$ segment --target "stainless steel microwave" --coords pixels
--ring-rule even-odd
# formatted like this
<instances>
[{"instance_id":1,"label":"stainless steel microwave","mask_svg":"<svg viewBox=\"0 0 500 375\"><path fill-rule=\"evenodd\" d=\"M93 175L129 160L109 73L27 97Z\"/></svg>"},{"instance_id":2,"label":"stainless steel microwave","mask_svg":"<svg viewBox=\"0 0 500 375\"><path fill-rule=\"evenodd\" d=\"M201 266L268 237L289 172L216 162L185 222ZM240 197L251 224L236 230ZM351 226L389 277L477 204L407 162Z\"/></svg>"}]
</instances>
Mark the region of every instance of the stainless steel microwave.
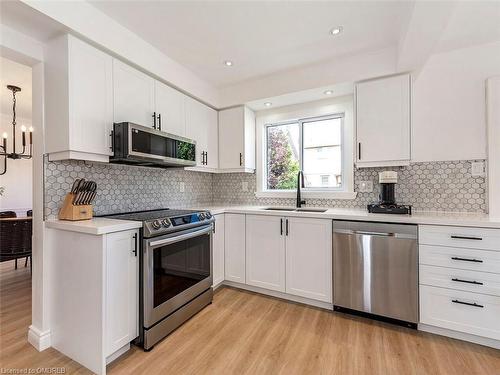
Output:
<instances>
[{"instance_id":1,"label":"stainless steel microwave","mask_svg":"<svg viewBox=\"0 0 500 375\"><path fill-rule=\"evenodd\" d=\"M196 166L196 142L186 138L166 133L149 127L143 126L128 122L115 123L113 131L111 135L113 155L110 159L110 162L143 166L160 167L181 167Z\"/></svg>"}]
</instances>

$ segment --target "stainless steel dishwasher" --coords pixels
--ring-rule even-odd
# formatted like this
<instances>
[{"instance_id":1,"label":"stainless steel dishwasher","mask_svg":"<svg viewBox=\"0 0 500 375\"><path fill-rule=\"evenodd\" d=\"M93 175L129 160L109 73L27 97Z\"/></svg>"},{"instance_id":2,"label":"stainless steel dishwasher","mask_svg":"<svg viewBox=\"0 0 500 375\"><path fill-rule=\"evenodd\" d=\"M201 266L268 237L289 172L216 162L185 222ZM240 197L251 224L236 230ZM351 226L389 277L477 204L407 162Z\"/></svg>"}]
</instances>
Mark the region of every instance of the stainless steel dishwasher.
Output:
<instances>
[{"instance_id":1,"label":"stainless steel dishwasher","mask_svg":"<svg viewBox=\"0 0 500 375\"><path fill-rule=\"evenodd\" d=\"M334 294L333 298L335 310L352 310L371 314L395 320L400 324L415 327L418 320L418 269L417 226L413 225L367 222L333 221L333 286Z\"/></svg>"}]
</instances>

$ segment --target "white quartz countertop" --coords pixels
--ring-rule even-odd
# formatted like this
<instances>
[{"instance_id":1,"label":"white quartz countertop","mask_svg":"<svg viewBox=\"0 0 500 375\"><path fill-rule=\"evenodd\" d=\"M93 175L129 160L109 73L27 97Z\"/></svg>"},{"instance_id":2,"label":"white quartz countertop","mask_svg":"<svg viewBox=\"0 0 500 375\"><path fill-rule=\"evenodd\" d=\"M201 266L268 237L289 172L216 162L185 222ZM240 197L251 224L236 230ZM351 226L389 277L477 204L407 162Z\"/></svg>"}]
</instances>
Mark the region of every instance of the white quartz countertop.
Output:
<instances>
[{"instance_id":1,"label":"white quartz countertop","mask_svg":"<svg viewBox=\"0 0 500 375\"><path fill-rule=\"evenodd\" d=\"M225 213L254 214L277 216L298 217L319 218L337 220L370 221L393 223L399 223L431 225L462 226L484 228L500 228L500 218L491 218L485 214L446 212L417 212L410 216L406 215L384 214L373 214L361 209L351 209L329 208L324 212L296 212L291 207L289 211L275 211L265 210L265 206L204 205L206 206L189 207L192 209L209 210L213 215ZM78 221L46 220L46 227L56 229L97 235L133 229L142 228L142 222L135 221L101 218L94 218L90 220Z\"/></svg>"},{"instance_id":2,"label":"white quartz countertop","mask_svg":"<svg viewBox=\"0 0 500 375\"><path fill-rule=\"evenodd\" d=\"M480 227L487 228L500 228L500 218L491 218L486 214L469 213L447 212L416 212L411 215L383 214L376 214L368 213L367 210L359 209L328 208L325 212L320 213L316 212L274 211L267 211L265 206L244 206L219 205L215 206L194 207L194 208L209 210L214 214L227 213L257 214L277 216L321 218L336 220L370 221L394 223L458 226Z\"/></svg>"},{"instance_id":3,"label":"white quartz countertop","mask_svg":"<svg viewBox=\"0 0 500 375\"><path fill-rule=\"evenodd\" d=\"M101 218L95 218L88 220L75 221L57 220L49 220L45 222L46 227L49 228L97 235L101 235L109 233L122 231L141 228L142 226L142 222L136 221Z\"/></svg>"}]
</instances>

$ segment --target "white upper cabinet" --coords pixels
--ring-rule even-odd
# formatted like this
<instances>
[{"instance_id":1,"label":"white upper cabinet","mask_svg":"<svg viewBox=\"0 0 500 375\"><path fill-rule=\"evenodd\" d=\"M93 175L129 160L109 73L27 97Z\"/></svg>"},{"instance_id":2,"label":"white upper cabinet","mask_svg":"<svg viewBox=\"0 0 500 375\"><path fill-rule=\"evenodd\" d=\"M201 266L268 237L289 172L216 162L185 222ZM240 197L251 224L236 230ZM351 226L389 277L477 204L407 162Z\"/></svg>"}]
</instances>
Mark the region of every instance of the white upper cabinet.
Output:
<instances>
[{"instance_id":1,"label":"white upper cabinet","mask_svg":"<svg viewBox=\"0 0 500 375\"><path fill-rule=\"evenodd\" d=\"M157 120L154 116L155 108L155 80L151 77L141 72L118 60L113 59L114 113L114 123L129 122L140 125L154 127Z\"/></svg>"},{"instance_id":2,"label":"white upper cabinet","mask_svg":"<svg viewBox=\"0 0 500 375\"><path fill-rule=\"evenodd\" d=\"M186 95L158 81L155 81L155 105L157 120L157 125L160 130L174 135L185 136L186 132L185 124L186 120L185 111L185 105Z\"/></svg>"},{"instance_id":3,"label":"white upper cabinet","mask_svg":"<svg viewBox=\"0 0 500 375\"><path fill-rule=\"evenodd\" d=\"M246 284L282 292L285 292L285 245L284 218L275 216L259 215L246 215Z\"/></svg>"},{"instance_id":4,"label":"white upper cabinet","mask_svg":"<svg viewBox=\"0 0 500 375\"><path fill-rule=\"evenodd\" d=\"M186 117L186 137L196 141L196 157L197 167L187 169L206 171L215 171L218 167L218 129L217 112L209 107L187 96L185 101Z\"/></svg>"},{"instance_id":5,"label":"white upper cabinet","mask_svg":"<svg viewBox=\"0 0 500 375\"><path fill-rule=\"evenodd\" d=\"M356 84L356 124L357 152L356 163L357 167L393 166L408 165L411 158L411 142L410 138L411 132L411 76L406 74L360 82Z\"/></svg>"},{"instance_id":6,"label":"white upper cabinet","mask_svg":"<svg viewBox=\"0 0 500 375\"><path fill-rule=\"evenodd\" d=\"M219 167L222 171L229 172L254 172L255 168L255 115L249 108L242 106L225 110L219 111L219 142L220 146L219 155Z\"/></svg>"},{"instance_id":7,"label":"white upper cabinet","mask_svg":"<svg viewBox=\"0 0 500 375\"><path fill-rule=\"evenodd\" d=\"M328 219L315 219L294 217L286 218L287 222L286 251L286 293L330 303L333 301L332 283L332 221Z\"/></svg>"},{"instance_id":8,"label":"white upper cabinet","mask_svg":"<svg viewBox=\"0 0 500 375\"><path fill-rule=\"evenodd\" d=\"M64 35L53 40L46 48L45 77L45 112L46 150L51 160L75 159L107 162L111 153L110 147L111 143L110 135L113 123L113 83L112 58L108 55L70 35Z\"/></svg>"}]
</instances>

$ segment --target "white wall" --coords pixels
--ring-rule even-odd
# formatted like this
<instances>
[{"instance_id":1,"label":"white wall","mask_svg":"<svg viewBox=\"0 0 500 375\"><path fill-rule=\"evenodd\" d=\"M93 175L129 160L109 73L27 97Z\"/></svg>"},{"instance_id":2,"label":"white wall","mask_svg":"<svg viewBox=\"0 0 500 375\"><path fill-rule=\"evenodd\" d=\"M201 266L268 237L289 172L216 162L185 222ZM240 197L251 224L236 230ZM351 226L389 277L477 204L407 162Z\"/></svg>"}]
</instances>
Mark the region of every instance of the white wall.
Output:
<instances>
[{"instance_id":1,"label":"white wall","mask_svg":"<svg viewBox=\"0 0 500 375\"><path fill-rule=\"evenodd\" d=\"M432 55L417 77L414 83L413 116L413 161L434 161L482 159L486 158L486 117L485 94L486 78L500 74L500 42L496 42Z\"/></svg>"},{"instance_id":2,"label":"white wall","mask_svg":"<svg viewBox=\"0 0 500 375\"><path fill-rule=\"evenodd\" d=\"M32 174L32 160L16 160L8 159L7 164L7 173L0 177L0 185L6 189L1 197L0 195L0 211L13 210L20 216L25 216L28 209L32 209ZM12 151L12 127L11 123L12 119L12 114L0 114L0 135L7 131L8 135L8 151ZM17 118L17 122L19 126L23 125L28 128L32 125L30 119ZM21 144L21 133L20 129L16 138L16 142L19 142L17 148L20 152Z\"/></svg>"}]
</instances>

